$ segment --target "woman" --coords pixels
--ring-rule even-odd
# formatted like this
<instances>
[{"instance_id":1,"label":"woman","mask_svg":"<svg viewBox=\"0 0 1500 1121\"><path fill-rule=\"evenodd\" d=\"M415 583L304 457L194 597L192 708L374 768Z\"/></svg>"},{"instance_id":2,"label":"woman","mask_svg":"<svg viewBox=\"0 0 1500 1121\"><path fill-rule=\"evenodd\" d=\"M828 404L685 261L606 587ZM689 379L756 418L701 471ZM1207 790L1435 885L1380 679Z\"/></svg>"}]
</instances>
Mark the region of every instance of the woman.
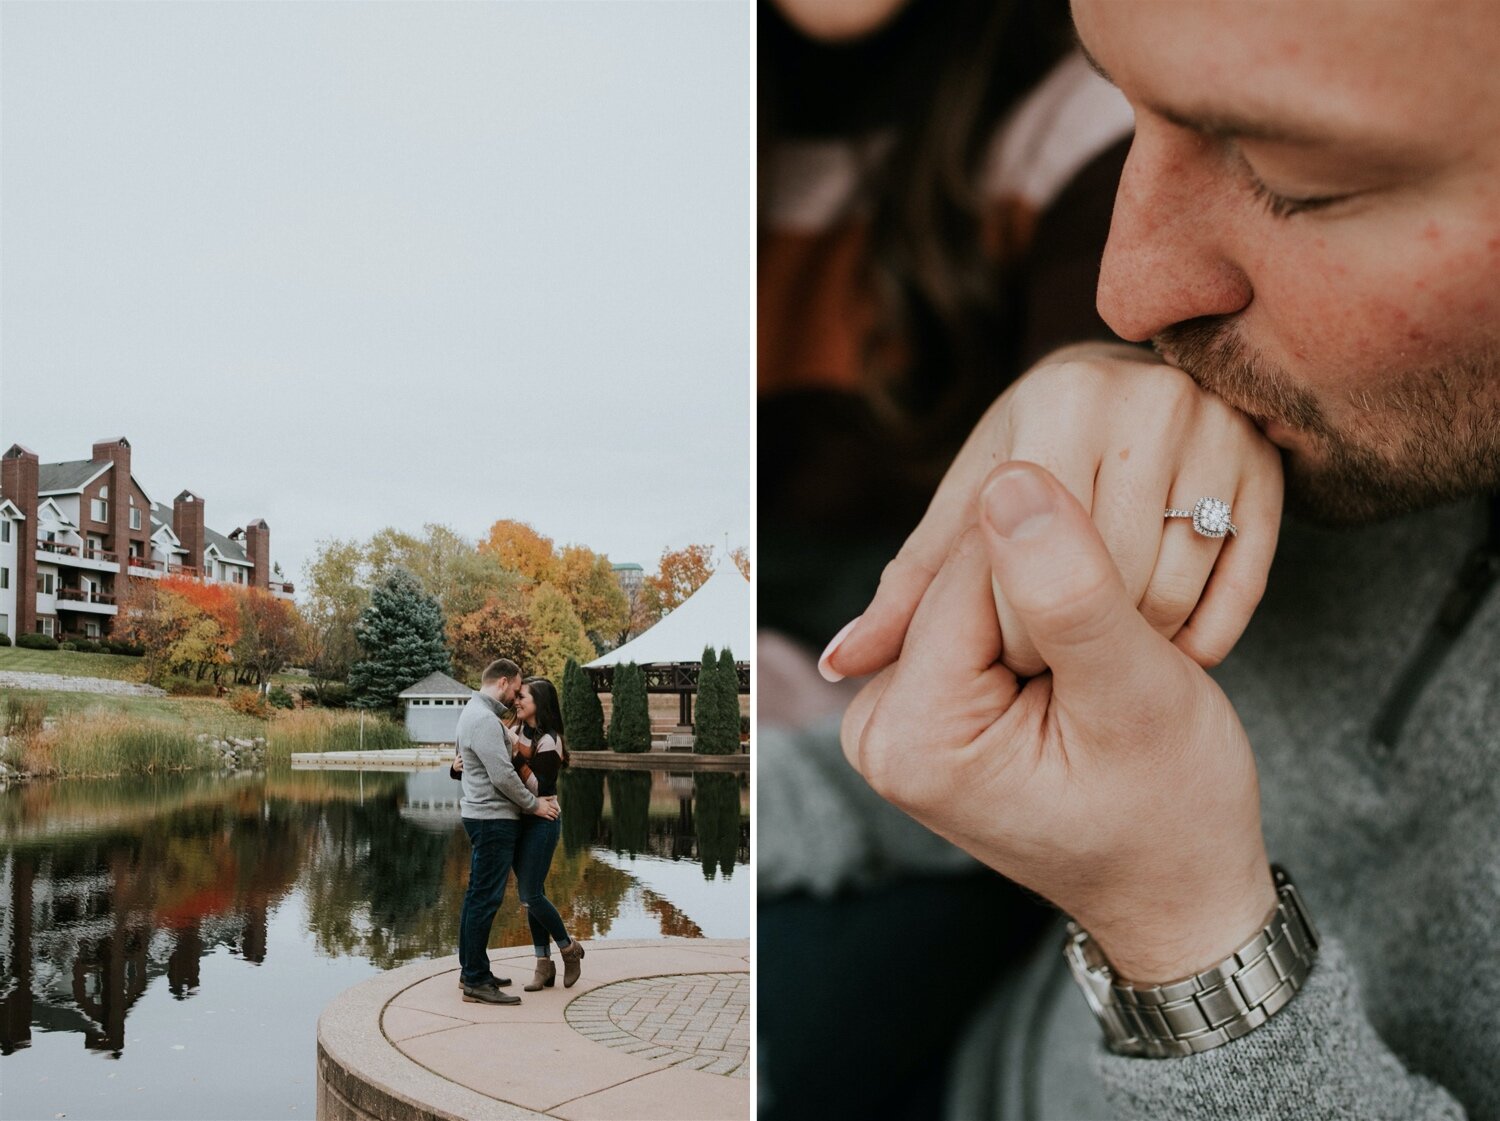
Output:
<instances>
[{"instance_id":1,"label":"woman","mask_svg":"<svg viewBox=\"0 0 1500 1121\"><path fill-rule=\"evenodd\" d=\"M555 940L565 965L564 987L572 987L578 979L585 948L567 934L561 916L544 893L545 882L560 834L560 819L546 820L528 814L523 820L513 863L520 900L526 906L537 961L533 980L523 990L536 991L555 985L556 971L550 956L550 942ZM525 680L515 704L517 753L512 760L520 776L539 797L556 796L559 772L568 764L563 723L557 691L550 681L540 676Z\"/></svg>"},{"instance_id":2,"label":"woman","mask_svg":"<svg viewBox=\"0 0 1500 1121\"><path fill-rule=\"evenodd\" d=\"M1030 898L881 804L843 760L836 726L847 697L825 688L814 667L815 651L871 599L883 568L922 516L942 475L976 420L1016 374L1061 344L1112 337L1094 311L1095 280L1130 126L1129 106L1073 51L1068 5L1060 0L763 0L759 9L760 103L758 589L762 690L759 787L758 948L778 968L759 972L762 1121L794 1121L831 1115L934 1116L945 1093L944 1073L963 1024L1050 918ZM912 944L941 928L985 932L985 949L960 953L961 969L932 964L915 984L896 983ZM904 1032L882 1031L891 1000L899 1000Z\"/></svg>"}]
</instances>

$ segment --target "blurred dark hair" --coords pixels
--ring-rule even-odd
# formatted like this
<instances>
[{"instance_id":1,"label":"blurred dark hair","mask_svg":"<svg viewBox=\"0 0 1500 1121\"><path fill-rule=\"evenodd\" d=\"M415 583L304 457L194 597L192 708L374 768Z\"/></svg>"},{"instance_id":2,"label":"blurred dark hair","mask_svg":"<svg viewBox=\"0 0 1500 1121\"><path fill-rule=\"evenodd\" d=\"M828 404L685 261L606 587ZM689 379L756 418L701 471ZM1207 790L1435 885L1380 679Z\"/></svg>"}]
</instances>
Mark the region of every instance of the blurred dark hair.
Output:
<instances>
[{"instance_id":1,"label":"blurred dark hair","mask_svg":"<svg viewBox=\"0 0 1500 1121\"><path fill-rule=\"evenodd\" d=\"M1069 49L1073 37L1065 0L913 0L883 27L855 43L821 43L808 39L791 26L768 0L759 6L759 142L763 156L782 139L887 134L892 141L867 163L853 206L870 218L869 283L879 302L877 334L867 348L862 382L866 399L877 417L921 447L967 427L1012 376L1018 332L1004 241L1015 231L984 229L979 177L990 142L1003 118Z\"/></svg>"},{"instance_id":2,"label":"blurred dark hair","mask_svg":"<svg viewBox=\"0 0 1500 1121\"><path fill-rule=\"evenodd\" d=\"M550 681L543 677L531 677L524 680L523 685L530 691L530 695L535 704L533 722L530 726L533 731L532 742L536 744L543 735L551 735L556 739L562 758L562 764L565 768L570 762L564 738L564 725L557 691Z\"/></svg>"}]
</instances>

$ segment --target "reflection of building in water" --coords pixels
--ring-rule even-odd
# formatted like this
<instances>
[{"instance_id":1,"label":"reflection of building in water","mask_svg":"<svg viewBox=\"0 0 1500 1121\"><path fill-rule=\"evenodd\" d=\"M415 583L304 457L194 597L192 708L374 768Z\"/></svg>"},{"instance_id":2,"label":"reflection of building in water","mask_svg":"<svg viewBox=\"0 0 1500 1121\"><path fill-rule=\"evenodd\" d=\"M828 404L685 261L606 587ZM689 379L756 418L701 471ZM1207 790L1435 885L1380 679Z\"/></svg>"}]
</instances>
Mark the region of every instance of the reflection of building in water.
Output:
<instances>
[{"instance_id":1,"label":"reflection of building in water","mask_svg":"<svg viewBox=\"0 0 1500 1121\"><path fill-rule=\"evenodd\" d=\"M404 801L399 811L400 818L427 832L448 835L452 833L460 818L461 783L450 778L446 767L407 774Z\"/></svg>"},{"instance_id":2,"label":"reflection of building in water","mask_svg":"<svg viewBox=\"0 0 1500 1121\"><path fill-rule=\"evenodd\" d=\"M0 980L0 1053L8 1053L30 1044L32 1023L46 1030L82 1033L87 1048L119 1054L124 1050L126 1017L153 979L166 975L171 995L183 1000L197 990L200 959L220 946L239 951L248 962L263 962L267 951L267 907L255 902L239 913L200 916L172 926L159 925L151 911L150 880L124 856L109 857L91 845L81 851L37 856L25 850L0 855Z\"/></svg>"}]
</instances>

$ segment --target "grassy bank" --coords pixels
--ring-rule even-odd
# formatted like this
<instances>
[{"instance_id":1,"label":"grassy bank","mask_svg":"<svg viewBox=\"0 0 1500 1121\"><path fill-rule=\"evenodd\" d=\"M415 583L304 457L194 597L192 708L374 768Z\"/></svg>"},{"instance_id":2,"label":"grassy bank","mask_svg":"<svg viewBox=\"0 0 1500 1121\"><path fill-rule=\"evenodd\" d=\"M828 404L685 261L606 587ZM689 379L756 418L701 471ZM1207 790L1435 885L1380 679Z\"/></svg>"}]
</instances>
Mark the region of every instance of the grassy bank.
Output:
<instances>
[{"instance_id":1,"label":"grassy bank","mask_svg":"<svg viewBox=\"0 0 1500 1121\"><path fill-rule=\"evenodd\" d=\"M0 691L0 717L12 731L7 763L30 774L59 777L99 777L127 774L149 774L217 766L217 756L195 738L202 733L218 738L265 736L267 722L235 713L225 702L216 699L118 696L71 692L15 689Z\"/></svg>"},{"instance_id":2,"label":"grassy bank","mask_svg":"<svg viewBox=\"0 0 1500 1121\"><path fill-rule=\"evenodd\" d=\"M140 721L114 714L92 714L74 713L59 719L53 727L11 739L20 749L14 752L16 766L32 775L68 778L155 774L216 766L217 755L181 726L158 721Z\"/></svg>"},{"instance_id":3,"label":"grassy bank","mask_svg":"<svg viewBox=\"0 0 1500 1121\"><path fill-rule=\"evenodd\" d=\"M102 678L140 683L144 680L144 659L114 654L65 651L30 650L13 647L0 647L0 672L26 672Z\"/></svg>"},{"instance_id":4,"label":"grassy bank","mask_svg":"<svg viewBox=\"0 0 1500 1121\"><path fill-rule=\"evenodd\" d=\"M202 732L223 738L265 735L266 721L234 712L224 700L207 698L117 696L101 694L44 690L12 689L0 691L0 696L45 703L47 716L58 718L77 716L93 717L118 716L142 722L160 723L195 735Z\"/></svg>"},{"instance_id":5,"label":"grassy bank","mask_svg":"<svg viewBox=\"0 0 1500 1121\"><path fill-rule=\"evenodd\" d=\"M358 711L309 708L279 713L273 718L268 735L267 762L285 762L295 753L366 750L371 751L414 747L403 725L383 715L366 714L364 718L363 741L361 745L361 719Z\"/></svg>"}]
</instances>

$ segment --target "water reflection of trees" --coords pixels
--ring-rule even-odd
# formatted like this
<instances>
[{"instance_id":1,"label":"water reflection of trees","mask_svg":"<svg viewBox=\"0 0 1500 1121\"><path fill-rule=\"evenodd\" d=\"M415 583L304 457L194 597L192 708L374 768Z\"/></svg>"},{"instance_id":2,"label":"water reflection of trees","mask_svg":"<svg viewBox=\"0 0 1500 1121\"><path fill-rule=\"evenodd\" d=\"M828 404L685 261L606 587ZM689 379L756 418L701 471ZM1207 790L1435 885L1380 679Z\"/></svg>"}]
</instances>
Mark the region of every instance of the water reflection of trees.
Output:
<instances>
[{"instance_id":1,"label":"water reflection of trees","mask_svg":"<svg viewBox=\"0 0 1500 1121\"><path fill-rule=\"evenodd\" d=\"M570 767L559 774L559 800L566 810L562 819L562 839L564 851L571 854L580 852L597 842L603 813L605 773L601 771Z\"/></svg>"},{"instance_id":2,"label":"water reflection of trees","mask_svg":"<svg viewBox=\"0 0 1500 1121\"><path fill-rule=\"evenodd\" d=\"M713 879L716 867L726 880L731 876L740 846L740 783L738 774L704 773L695 776L694 786L699 861L706 879Z\"/></svg>"},{"instance_id":3,"label":"water reflection of trees","mask_svg":"<svg viewBox=\"0 0 1500 1121\"><path fill-rule=\"evenodd\" d=\"M314 943L323 954L365 957L380 968L454 951L458 909L467 881L470 848L460 828L422 827L402 815L407 779L402 775L282 771L249 780L183 776L103 783L38 784L0 799L0 1053L28 1045L33 1024L81 1034L89 1048L120 1054L126 1017L158 976L173 999L188 1000L198 991L202 958L224 950L256 966L267 961L267 917L294 891L302 892ZM572 934L587 939L608 935L633 891L666 934L701 936L701 929L672 902L642 887L631 873L596 858L599 846L625 853L700 860L727 874L747 838L740 808L744 782L733 776L672 777L641 771L602 772L571 768L562 775L563 837L547 887ZM492 946L527 945L530 931L511 885L491 939Z\"/></svg>"},{"instance_id":4,"label":"water reflection of trees","mask_svg":"<svg viewBox=\"0 0 1500 1121\"><path fill-rule=\"evenodd\" d=\"M745 805L748 793L748 776L722 773L672 774L634 770L588 770L574 767L562 773L559 792L565 809L563 820L563 848L574 853L596 845L633 858L646 855L673 860L697 860L710 880L719 874L728 879L735 865L749 863L749 825Z\"/></svg>"},{"instance_id":5,"label":"water reflection of trees","mask_svg":"<svg viewBox=\"0 0 1500 1121\"><path fill-rule=\"evenodd\" d=\"M609 844L614 852L634 857L648 850L652 777L649 772L630 770L615 770L608 773L611 826Z\"/></svg>"}]
</instances>

